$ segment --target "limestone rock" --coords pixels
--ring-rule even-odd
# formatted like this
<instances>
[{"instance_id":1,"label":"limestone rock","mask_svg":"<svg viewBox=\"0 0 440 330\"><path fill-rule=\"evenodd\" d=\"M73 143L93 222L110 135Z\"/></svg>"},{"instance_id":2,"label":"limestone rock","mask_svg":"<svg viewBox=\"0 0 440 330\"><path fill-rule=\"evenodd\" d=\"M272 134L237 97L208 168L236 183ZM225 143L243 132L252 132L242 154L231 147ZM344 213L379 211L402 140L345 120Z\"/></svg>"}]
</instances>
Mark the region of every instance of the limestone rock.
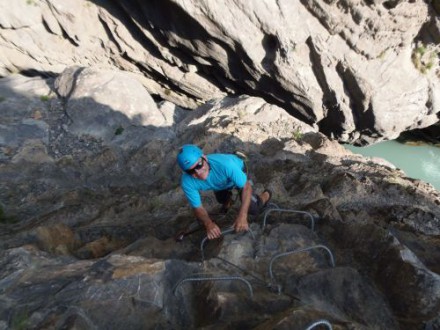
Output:
<instances>
[{"instance_id":1,"label":"limestone rock","mask_svg":"<svg viewBox=\"0 0 440 330\"><path fill-rule=\"evenodd\" d=\"M73 123L69 128L76 135L88 135L108 141L113 137L118 128L125 129L130 125L145 126L152 125L156 127L163 126L165 121L153 100L138 81L121 72L107 71L98 71L88 68L73 68L65 71L55 81L55 87L58 93L67 100L66 112Z\"/></svg>"},{"instance_id":2,"label":"limestone rock","mask_svg":"<svg viewBox=\"0 0 440 330\"><path fill-rule=\"evenodd\" d=\"M289 115L280 107L255 96L226 97L215 99L187 114L175 104L161 102L157 105L137 82L122 72L72 67L56 78L25 78L20 76L4 80L0 87L9 94L0 115L7 123L8 138L1 130L0 194L0 328L152 328L175 329L210 328L302 329L324 318L335 328L388 329L435 328L439 323L439 271L440 193L427 184L407 177L400 171L381 162L354 155L310 126ZM259 193L268 187L273 193L270 212L249 218L251 231L244 233L229 232L219 239L206 242L204 229L198 226L179 186L180 174L175 159L179 147L186 143L197 143L207 152L245 152L254 191ZM223 230L231 229L239 210L239 195L234 192L235 205L225 214L218 212L218 205L211 193L202 193L203 204ZM35 124L38 134L21 134L22 122ZM173 240L176 234L188 227L195 231L180 242ZM110 121L130 126L115 135ZM47 99L40 96L55 87L58 92ZM116 86L132 86L127 91ZM107 115L100 121L103 109Z\"/></svg>"},{"instance_id":3,"label":"limestone rock","mask_svg":"<svg viewBox=\"0 0 440 330\"><path fill-rule=\"evenodd\" d=\"M152 95L185 108L194 109L210 100L230 95L252 94L280 107L296 118L315 127L331 138L361 144L396 138L402 131L427 127L438 122L440 90L439 48L440 36L436 2L417 1L279 1L275 3L268 0L252 3L240 0L204 1L178 0L138 2L114 1L19 1L11 5L3 1L0 19L0 76L7 76L14 71L47 77L55 75L74 65L130 72Z\"/></svg>"}]
</instances>

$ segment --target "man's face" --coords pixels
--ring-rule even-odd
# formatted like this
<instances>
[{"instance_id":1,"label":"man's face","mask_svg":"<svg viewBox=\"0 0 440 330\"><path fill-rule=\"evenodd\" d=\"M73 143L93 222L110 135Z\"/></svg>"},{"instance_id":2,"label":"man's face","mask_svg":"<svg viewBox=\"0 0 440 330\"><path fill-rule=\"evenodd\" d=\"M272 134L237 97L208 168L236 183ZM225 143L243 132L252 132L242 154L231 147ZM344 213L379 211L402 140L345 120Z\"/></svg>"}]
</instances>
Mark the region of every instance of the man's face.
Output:
<instances>
[{"instance_id":1,"label":"man's face","mask_svg":"<svg viewBox=\"0 0 440 330\"><path fill-rule=\"evenodd\" d=\"M187 173L195 178L202 180L206 180L208 176L209 172L209 166L205 157L201 157L194 165L192 165L190 169L186 170L186 174Z\"/></svg>"}]
</instances>

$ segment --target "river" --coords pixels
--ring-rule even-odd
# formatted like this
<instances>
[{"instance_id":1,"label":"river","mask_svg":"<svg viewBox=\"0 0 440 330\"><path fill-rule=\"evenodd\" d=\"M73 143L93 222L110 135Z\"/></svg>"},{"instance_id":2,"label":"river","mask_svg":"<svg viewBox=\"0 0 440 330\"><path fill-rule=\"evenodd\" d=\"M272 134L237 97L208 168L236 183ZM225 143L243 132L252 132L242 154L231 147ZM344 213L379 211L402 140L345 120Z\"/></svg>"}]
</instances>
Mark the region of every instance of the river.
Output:
<instances>
[{"instance_id":1,"label":"river","mask_svg":"<svg viewBox=\"0 0 440 330\"><path fill-rule=\"evenodd\" d=\"M403 144L396 141L387 141L364 147L356 147L348 145L345 145L345 147L355 153L366 156L382 158L390 162L405 172L408 177L419 179L432 184L436 189L440 191L440 148L428 145L414 146Z\"/></svg>"}]
</instances>

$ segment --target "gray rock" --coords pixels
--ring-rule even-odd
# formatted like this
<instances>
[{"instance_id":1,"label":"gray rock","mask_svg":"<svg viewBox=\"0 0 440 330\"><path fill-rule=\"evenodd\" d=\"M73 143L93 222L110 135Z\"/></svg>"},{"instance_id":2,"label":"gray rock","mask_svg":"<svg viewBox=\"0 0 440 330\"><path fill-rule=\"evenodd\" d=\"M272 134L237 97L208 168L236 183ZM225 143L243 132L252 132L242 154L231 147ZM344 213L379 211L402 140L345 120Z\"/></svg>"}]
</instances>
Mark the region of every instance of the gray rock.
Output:
<instances>
[{"instance_id":1,"label":"gray rock","mask_svg":"<svg viewBox=\"0 0 440 330\"><path fill-rule=\"evenodd\" d=\"M426 127L438 122L439 104L438 46L440 36L436 2L416 1L358 1L350 2L324 1L263 1L253 4L238 1L202 2L171 0L159 3L91 2L86 0L66 3L57 0L42 2L31 1L5 7L0 17L0 76L7 76L12 72L29 72L47 75L59 73L74 65L85 67L99 67L108 70L118 69L132 73L150 93L185 108L194 109L210 100L230 95L252 94L280 107L290 114L310 125L318 126L320 131L334 139L364 144L395 138L405 130ZM97 135L107 135L102 131Z\"/></svg>"},{"instance_id":2,"label":"gray rock","mask_svg":"<svg viewBox=\"0 0 440 330\"><path fill-rule=\"evenodd\" d=\"M137 82L119 72L72 68L59 77L56 84L60 97L54 96L50 101L32 100L32 95L15 99L17 107L5 108L6 127L14 133L23 121L48 131L48 137L24 137L0 146L4 154L0 166L0 309L1 327L68 328L161 328L165 329L212 328L302 329L320 319L326 319L336 328L379 328L398 329L435 327L438 322L439 253L438 245L440 193L421 181L408 178L399 170L353 154L304 123L290 116L281 108L256 97L244 96L215 99L187 114L170 103L154 104ZM263 216L250 218L252 232L228 235L205 244L205 262L201 263L201 242L205 236L204 230L195 231L180 243L174 242L174 235L194 222L194 217L179 186L180 173L175 160L178 147L187 142L199 144L206 153L242 151L247 154L250 177L258 194L266 187L272 190L274 207L308 212L315 220L315 230L311 231L310 218L301 214L271 214L263 231ZM223 229L230 228L238 213L239 199L227 214L220 214L214 198L207 192L202 198L207 209ZM337 263L333 268L327 250L315 249L287 255L274 261L270 276L270 261L278 254L317 245L326 245ZM133 89L117 95L112 80L102 78L118 77ZM128 125L124 131L111 137L107 119ZM44 106L36 118L27 107L30 101ZM94 93L85 103L91 108L82 108L81 99L88 98L89 86ZM16 95L21 87L10 84L9 91ZM140 100L139 108L130 108L131 100ZM208 277L205 281L183 281L195 277ZM110 115L102 123L98 120L103 112ZM146 121L132 123L132 114ZM94 135L87 133L90 127L100 131ZM210 276L221 276L220 280L208 280Z\"/></svg>"},{"instance_id":3,"label":"gray rock","mask_svg":"<svg viewBox=\"0 0 440 330\"><path fill-rule=\"evenodd\" d=\"M333 317L350 319L361 324L368 324L369 327L381 329L398 329L397 323L381 293L359 275L355 269L341 267L330 270L321 271L305 277L301 279L297 285L296 291L304 300L304 302L310 304L319 310L327 310Z\"/></svg>"},{"instance_id":4,"label":"gray rock","mask_svg":"<svg viewBox=\"0 0 440 330\"><path fill-rule=\"evenodd\" d=\"M164 125L166 121L161 114L153 100L138 81L121 72L111 71L100 71L84 68L73 68L65 71L55 82L55 87L59 94L67 100L66 110L69 117L72 121L69 130L78 136L87 135L102 139L108 142L118 134L118 129L125 129L130 126L151 126L159 127Z\"/></svg>"}]
</instances>

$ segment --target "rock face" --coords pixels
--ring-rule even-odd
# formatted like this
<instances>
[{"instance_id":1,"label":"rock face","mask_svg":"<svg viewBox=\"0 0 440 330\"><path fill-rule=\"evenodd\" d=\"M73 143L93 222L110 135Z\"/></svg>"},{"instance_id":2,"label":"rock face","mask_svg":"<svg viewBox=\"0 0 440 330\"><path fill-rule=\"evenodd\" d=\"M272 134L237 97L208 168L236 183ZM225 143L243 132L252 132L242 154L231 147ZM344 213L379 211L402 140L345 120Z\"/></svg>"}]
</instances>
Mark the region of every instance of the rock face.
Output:
<instances>
[{"instance_id":1,"label":"rock face","mask_svg":"<svg viewBox=\"0 0 440 330\"><path fill-rule=\"evenodd\" d=\"M391 166L355 155L278 107L260 98L245 95L236 98L226 97L213 100L189 113L167 101L156 104L131 75L125 72L71 67L55 78L31 78L15 75L0 80L0 93L5 96L0 105L0 329L28 328L33 329L189 329L193 328L302 329L322 319L337 329L435 329L440 328L440 194L429 185L409 178ZM178 185L180 176L175 160L178 147L189 141L199 144L206 153L242 151L246 153L254 190L260 192L266 187L273 191L271 209L251 220L250 232L238 234L228 231L237 214L239 202L226 214L218 214L218 207L210 193L202 195L204 204L225 232L221 239L206 242L203 230L196 231L181 242L173 240L176 232L194 223L194 217Z\"/></svg>"},{"instance_id":2,"label":"rock face","mask_svg":"<svg viewBox=\"0 0 440 330\"><path fill-rule=\"evenodd\" d=\"M46 76L61 73L68 66L99 66L108 69L116 68L133 73L152 95L186 108L194 109L210 100L228 95L246 94L263 98L269 103L277 105L298 119L315 127L328 136L339 140L360 144L395 138L403 131L430 126L438 122L440 91L439 53L440 31L437 1L369 1L365 0L275 1L264 0L256 2L237 0L208 1L170 0L153 1L19 0L10 4L3 0L0 12L0 77L16 72Z\"/></svg>"}]
</instances>

